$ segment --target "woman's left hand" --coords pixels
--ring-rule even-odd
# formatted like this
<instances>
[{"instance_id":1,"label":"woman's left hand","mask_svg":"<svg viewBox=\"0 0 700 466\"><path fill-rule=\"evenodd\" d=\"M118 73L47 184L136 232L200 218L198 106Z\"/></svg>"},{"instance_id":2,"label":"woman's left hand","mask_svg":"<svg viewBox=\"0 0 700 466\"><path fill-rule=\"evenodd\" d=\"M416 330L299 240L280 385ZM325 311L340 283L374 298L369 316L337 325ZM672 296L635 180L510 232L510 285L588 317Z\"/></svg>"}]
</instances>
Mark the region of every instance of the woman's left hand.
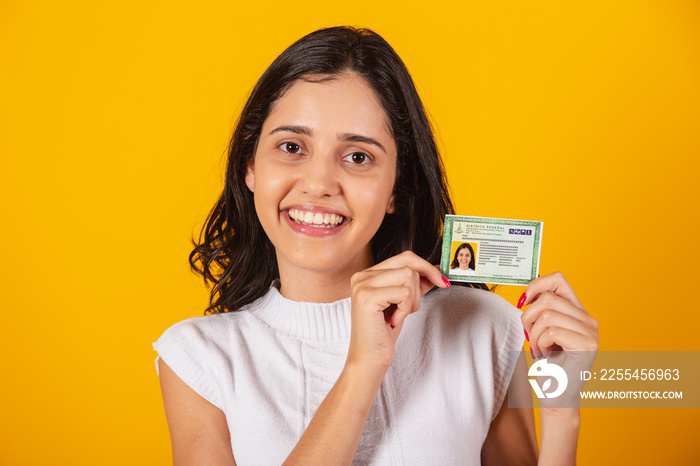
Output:
<instances>
[{"instance_id":1,"label":"woman's left hand","mask_svg":"<svg viewBox=\"0 0 700 466\"><path fill-rule=\"evenodd\" d=\"M521 317L526 334L529 338L533 359L547 358L544 365L555 364L567 373L568 385L562 396L540 399L541 408L574 408L579 406L581 391L585 382L581 380L580 373L591 369L597 353L599 340L598 323L584 308L571 286L559 271L536 279L527 286L517 308L530 304ZM549 414L557 410L548 409ZM565 411L570 414L570 410Z\"/></svg>"},{"instance_id":2,"label":"woman's left hand","mask_svg":"<svg viewBox=\"0 0 700 466\"><path fill-rule=\"evenodd\" d=\"M529 305L521 317L535 359L547 358L534 364L527 375L536 375L540 369L549 382L542 380L540 397L541 419L541 441L539 464L575 464L580 418L580 393L585 382L580 375L582 371L591 369L597 353L599 340L598 323L584 308L571 286L560 271L534 279L527 287L517 307ZM545 395L554 393L550 388L553 373L557 381L557 392L561 383L566 383L565 389L553 398ZM567 376L564 380L556 375L562 368Z\"/></svg>"},{"instance_id":3,"label":"woman's left hand","mask_svg":"<svg viewBox=\"0 0 700 466\"><path fill-rule=\"evenodd\" d=\"M588 314L562 273L557 272L534 279L526 288L525 292L518 305L519 309L526 305L531 305L522 314L523 327L527 333L534 357L538 359L552 351L581 351L596 352L598 348L599 337L597 320Z\"/></svg>"}]
</instances>

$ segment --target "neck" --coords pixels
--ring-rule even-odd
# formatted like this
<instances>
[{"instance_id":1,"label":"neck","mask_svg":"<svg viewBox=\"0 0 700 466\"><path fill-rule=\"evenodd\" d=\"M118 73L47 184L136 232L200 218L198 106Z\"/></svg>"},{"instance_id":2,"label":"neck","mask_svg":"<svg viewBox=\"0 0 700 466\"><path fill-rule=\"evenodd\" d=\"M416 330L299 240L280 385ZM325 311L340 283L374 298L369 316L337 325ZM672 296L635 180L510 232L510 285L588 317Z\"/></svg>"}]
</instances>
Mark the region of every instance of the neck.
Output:
<instances>
[{"instance_id":1,"label":"neck","mask_svg":"<svg viewBox=\"0 0 700 466\"><path fill-rule=\"evenodd\" d=\"M304 269L288 262L278 256L278 263L280 279L280 293L289 300L304 302L328 303L349 297L351 293L351 279L353 274L372 266L374 262L369 247L366 254L360 254L349 264L344 264L338 268L317 270L313 269Z\"/></svg>"}]
</instances>

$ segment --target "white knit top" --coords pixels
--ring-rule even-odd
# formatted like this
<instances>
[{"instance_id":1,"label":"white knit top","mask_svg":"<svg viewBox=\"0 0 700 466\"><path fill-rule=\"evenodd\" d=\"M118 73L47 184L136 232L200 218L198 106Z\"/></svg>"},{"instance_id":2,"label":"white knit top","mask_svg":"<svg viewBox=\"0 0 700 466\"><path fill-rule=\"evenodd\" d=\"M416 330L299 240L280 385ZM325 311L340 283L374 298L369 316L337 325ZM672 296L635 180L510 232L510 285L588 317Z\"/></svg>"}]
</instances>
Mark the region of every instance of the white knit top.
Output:
<instances>
[{"instance_id":1,"label":"white knit top","mask_svg":"<svg viewBox=\"0 0 700 466\"><path fill-rule=\"evenodd\" d=\"M316 411L342 371L349 346L351 315L350 298L327 304L297 302L284 298L274 284L266 295L238 311L188 319L171 326L152 346L175 373L199 394L225 413L236 463L240 466L281 464L296 445ZM502 404L515 363L512 351L519 351L524 343L519 311L494 293L470 288L436 289L423 297L420 311L407 317L396 345L395 357L376 396L353 464L480 465L480 452L491 422Z\"/></svg>"}]
</instances>

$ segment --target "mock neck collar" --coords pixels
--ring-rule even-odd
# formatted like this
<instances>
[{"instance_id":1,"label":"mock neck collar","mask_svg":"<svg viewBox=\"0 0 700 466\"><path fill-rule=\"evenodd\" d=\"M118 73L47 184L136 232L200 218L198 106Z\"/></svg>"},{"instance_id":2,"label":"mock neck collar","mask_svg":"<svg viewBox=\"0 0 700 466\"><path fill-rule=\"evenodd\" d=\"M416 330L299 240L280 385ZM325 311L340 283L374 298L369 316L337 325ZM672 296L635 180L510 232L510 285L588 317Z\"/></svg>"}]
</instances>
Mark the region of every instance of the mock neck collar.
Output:
<instances>
[{"instance_id":1,"label":"mock neck collar","mask_svg":"<svg viewBox=\"0 0 700 466\"><path fill-rule=\"evenodd\" d=\"M280 281L276 280L271 285L268 293L254 303L250 310L255 316L280 333L293 337L306 340L328 341L349 339L350 335L351 313L350 297L329 303L299 302L283 297L279 291Z\"/></svg>"}]
</instances>

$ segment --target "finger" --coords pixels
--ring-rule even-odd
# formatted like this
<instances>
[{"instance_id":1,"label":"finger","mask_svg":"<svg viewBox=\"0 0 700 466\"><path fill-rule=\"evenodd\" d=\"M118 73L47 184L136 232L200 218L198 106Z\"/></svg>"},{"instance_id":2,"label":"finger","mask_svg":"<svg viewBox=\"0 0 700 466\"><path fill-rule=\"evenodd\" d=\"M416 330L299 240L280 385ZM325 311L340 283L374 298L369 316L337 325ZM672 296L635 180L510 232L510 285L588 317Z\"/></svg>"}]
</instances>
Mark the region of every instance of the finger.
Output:
<instances>
[{"instance_id":1,"label":"finger","mask_svg":"<svg viewBox=\"0 0 700 466\"><path fill-rule=\"evenodd\" d=\"M529 333L533 325L542 318L543 314L549 311L555 311L572 317L583 323L588 323L591 318L584 309L577 307L565 298L549 293L542 295L524 311L521 317L525 330Z\"/></svg>"},{"instance_id":2,"label":"finger","mask_svg":"<svg viewBox=\"0 0 700 466\"><path fill-rule=\"evenodd\" d=\"M420 298L420 289L419 285L421 277L417 271L407 265L403 267L368 271L360 281L362 286L366 286L372 288L379 288L387 286L406 286L412 289L416 288L417 297Z\"/></svg>"},{"instance_id":3,"label":"finger","mask_svg":"<svg viewBox=\"0 0 700 466\"><path fill-rule=\"evenodd\" d=\"M553 329L563 329L568 330L591 337L593 333L591 329L587 327L584 323L568 315L551 310L547 310L542 314L541 318L536 321L529 333L531 341L531 345L535 347L535 350L550 349L550 345L546 346L542 346L542 341L550 342L546 337L543 341L543 336L548 334ZM559 346L564 346L564 342L556 341Z\"/></svg>"},{"instance_id":4,"label":"finger","mask_svg":"<svg viewBox=\"0 0 700 466\"><path fill-rule=\"evenodd\" d=\"M421 276L420 286L421 292L422 296L435 287L434 282L427 279ZM440 287L445 288L451 288L452 286L448 280L438 271L441 283Z\"/></svg>"},{"instance_id":5,"label":"finger","mask_svg":"<svg viewBox=\"0 0 700 466\"><path fill-rule=\"evenodd\" d=\"M426 280L421 282L421 294L425 294L430 289L434 286L445 288L450 287L448 282L444 281L442 275L436 267L409 250L381 262L367 270L379 270L403 267L408 266L415 270Z\"/></svg>"},{"instance_id":6,"label":"finger","mask_svg":"<svg viewBox=\"0 0 700 466\"><path fill-rule=\"evenodd\" d=\"M397 309L391 316L389 319L389 323L392 329L401 328L402 325L406 318L409 314L401 311Z\"/></svg>"},{"instance_id":7,"label":"finger","mask_svg":"<svg viewBox=\"0 0 700 466\"><path fill-rule=\"evenodd\" d=\"M554 345L558 345L565 351L597 351L598 345L597 338L569 329L558 327L552 327L546 332L540 335L536 343L538 349L551 349Z\"/></svg>"},{"instance_id":8,"label":"finger","mask_svg":"<svg viewBox=\"0 0 700 466\"><path fill-rule=\"evenodd\" d=\"M589 330L582 321L560 312L551 310L546 310L530 329L529 334L532 340L536 340L550 328L557 327L564 328L581 333L588 333Z\"/></svg>"},{"instance_id":9,"label":"finger","mask_svg":"<svg viewBox=\"0 0 700 466\"><path fill-rule=\"evenodd\" d=\"M415 270L409 266L405 266L400 268L375 270L371 271L371 275L366 278L365 284L372 287L379 288L386 286L405 286L409 288L412 294L411 304L412 303L411 313L419 309L421 297L421 275Z\"/></svg>"},{"instance_id":10,"label":"finger","mask_svg":"<svg viewBox=\"0 0 700 466\"><path fill-rule=\"evenodd\" d=\"M524 294L525 298L519 306L527 305L535 301L541 295L548 293L552 293L566 299L578 307L583 308L581 303L570 284L566 280L561 272L554 272L554 273L542 276L532 281L526 288Z\"/></svg>"},{"instance_id":11,"label":"finger","mask_svg":"<svg viewBox=\"0 0 700 466\"><path fill-rule=\"evenodd\" d=\"M414 279L412 289L414 294L413 299L412 305L413 303L412 312L418 311L420 307L422 293L421 292L421 277L417 271L413 271L413 277Z\"/></svg>"},{"instance_id":12,"label":"finger","mask_svg":"<svg viewBox=\"0 0 700 466\"><path fill-rule=\"evenodd\" d=\"M412 312L413 304L413 294L411 287L403 286L384 286L375 288L365 288L366 294L364 297L364 301L373 307L373 311L382 312L392 305L396 306L394 313L401 313L407 315Z\"/></svg>"}]
</instances>

